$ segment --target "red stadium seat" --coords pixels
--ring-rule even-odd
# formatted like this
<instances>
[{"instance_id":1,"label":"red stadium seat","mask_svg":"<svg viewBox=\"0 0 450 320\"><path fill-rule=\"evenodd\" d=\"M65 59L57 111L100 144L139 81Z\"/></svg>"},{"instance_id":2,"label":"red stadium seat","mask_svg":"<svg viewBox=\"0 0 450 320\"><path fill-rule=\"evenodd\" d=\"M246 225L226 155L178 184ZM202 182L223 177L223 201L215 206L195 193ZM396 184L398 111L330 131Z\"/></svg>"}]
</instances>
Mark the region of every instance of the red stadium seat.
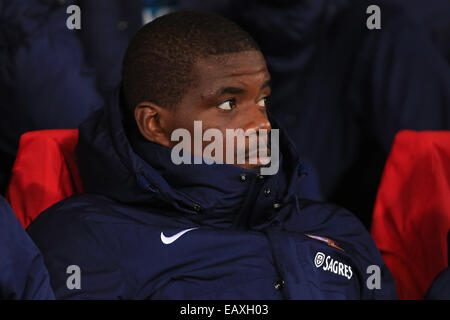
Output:
<instances>
[{"instance_id":1,"label":"red stadium seat","mask_svg":"<svg viewBox=\"0 0 450 320\"><path fill-rule=\"evenodd\" d=\"M385 166L374 209L371 233L383 256L385 262L391 271L396 282L399 299L423 299L427 290L436 276L448 266L447 234L450 229L450 131L423 132L403 131L397 135L390 154Z\"/></svg>"},{"instance_id":2,"label":"red stadium seat","mask_svg":"<svg viewBox=\"0 0 450 320\"><path fill-rule=\"evenodd\" d=\"M21 137L19 147L6 197L21 223L26 228L41 212L57 202L82 191L81 183L74 155L74 150L78 140L78 129L68 130L44 130L25 133Z\"/></svg>"}]
</instances>

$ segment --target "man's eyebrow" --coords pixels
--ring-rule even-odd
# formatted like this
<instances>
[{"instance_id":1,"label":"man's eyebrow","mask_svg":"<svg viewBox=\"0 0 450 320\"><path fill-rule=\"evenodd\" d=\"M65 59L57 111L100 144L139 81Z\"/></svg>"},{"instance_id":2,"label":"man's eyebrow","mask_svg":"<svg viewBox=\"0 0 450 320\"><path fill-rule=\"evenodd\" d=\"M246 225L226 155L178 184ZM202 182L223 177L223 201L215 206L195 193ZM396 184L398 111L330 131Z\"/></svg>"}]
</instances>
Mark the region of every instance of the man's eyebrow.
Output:
<instances>
[{"instance_id":1,"label":"man's eyebrow","mask_svg":"<svg viewBox=\"0 0 450 320\"><path fill-rule=\"evenodd\" d=\"M242 88L234 87L222 87L224 88L220 88L214 95L216 97L221 97L222 95L231 94L243 94L247 92L247 90ZM265 81L261 87L261 90L267 87L271 87L271 81L270 79L266 81Z\"/></svg>"},{"instance_id":2,"label":"man's eyebrow","mask_svg":"<svg viewBox=\"0 0 450 320\"><path fill-rule=\"evenodd\" d=\"M261 90L267 87L271 87L272 85L271 79L267 79L269 80L265 81L261 87Z\"/></svg>"},{"instance_id":3,"label":"man's eyebrow","mask_svg":"<svg viewBox=\"0 0 450 320\"><path fill-rule=\"evenodd\" d=\"M218 98L224 95L229 94L237 95L238 94L243 94L247 92L247 90L243 88L235 87L227 86L229 87L223 87L219 89L214 93L210 95L202 95L202 99L204 99L208 97L214 97ZM267 87L271 87L271 80L269 79L264 82L261 87L260 90L262 90Z\"/></svg>"},{"instance_id":4,"label":"man's eyebrow","mask_svg":"<svg viewBox=\"0 0 450 320\"><path fill-rule=\"evenodd\" d=\"M247 92L245 89L236 87L223 87L216 92L215 96L219 97L223 95L230 94L242 94Z\"/></svg>"}]
</instances>

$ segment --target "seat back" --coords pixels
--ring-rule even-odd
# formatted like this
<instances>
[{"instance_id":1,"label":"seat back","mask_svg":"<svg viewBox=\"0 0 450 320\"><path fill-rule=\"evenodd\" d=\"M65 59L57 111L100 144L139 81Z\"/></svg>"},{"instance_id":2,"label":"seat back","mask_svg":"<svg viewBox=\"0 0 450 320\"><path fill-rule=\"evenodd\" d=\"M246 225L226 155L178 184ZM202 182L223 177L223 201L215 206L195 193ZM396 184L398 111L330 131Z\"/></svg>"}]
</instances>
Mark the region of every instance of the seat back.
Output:
<instances>
[{"instance_id":1,"label":"seat back","mask_svg":"<svg viewBox=\"0 0 450 320\"><path fill-rule=\"evenodd\" d=\"M74 155L74 150L78 140L78 129L62 129L60 130L44 130L28 132L21 136L18 150L6 196L7 199L25 229L41 212L57 202L82 191L81 183Z\"/></svg>"},{"instance_id":2,"label":"seat back","mask_svg":"<svg viewBox=\"0 0 450 320\"><path fill-rule=\"evenodd\" d=\"M377 197L372 219L372 235L383 256L384 261L392 273L396 282L399 299L423 299L427 290L436 276L448 266L447 234L450 228L450 131L432 131L416 132L407 130L398 133L385 166Z\"/></svg>"}]
</instances>

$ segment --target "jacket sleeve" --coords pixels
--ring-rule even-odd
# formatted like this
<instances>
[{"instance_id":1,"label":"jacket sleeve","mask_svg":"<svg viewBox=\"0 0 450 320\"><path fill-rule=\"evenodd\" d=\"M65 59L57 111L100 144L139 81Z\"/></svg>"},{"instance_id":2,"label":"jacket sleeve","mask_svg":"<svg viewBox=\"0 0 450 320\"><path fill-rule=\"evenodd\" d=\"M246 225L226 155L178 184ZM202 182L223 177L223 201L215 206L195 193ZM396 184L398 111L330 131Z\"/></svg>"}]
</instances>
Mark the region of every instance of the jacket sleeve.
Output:
<instances>
[{"instance_id":1,"label":"jacket sleeve","mask_svg":"<svg viewBox=\"0 0 450 320\"><path fill-rule=\"evenodd\" d=\"M448 267L441 272L436 278L428 290L425 296L425 300L450 300L450 268Z\"/></svg>"},{"instance_id":2,"label":"jacket sleeve","mask_svg":"<svg viewBox=\"0 0 450 320\"><path fill-rule=\"evenodd\" d=\"M378 299L387 300L398 299L395 282L390 271L383 261L381 254L367 229L364 226L353 214L342 208L332 206L331 211L336 222L335 232L337 241L340 241L352 257L359 269L361 288L361 299Z\"/></svg>"},{"instance_id":3,"label":"jacket sleeve","mask_svg":"<svg viewBox=\"0 0 450 320\"><path fill-rule=\"evenodd\" d=\"M92 227L91 223L83 220L78 213L86 210L79 208L68 208L68 210L61 210L59 203L40 214L38 218L31 223L27 231L42 252L51 277L51 282L57 299L128 299L125 292L126 280L121 269L113 258L113 254L110 249L105 247L101 227Z\"/></svg>"},{"instance_id":4,"label":"jacket sleeve","mask_svg":"<svg viewBox=\"0 0 450 320\"><path fill-rule=\"evenodd\" d=\"M24 299L49 300L54 299L53 291L50 285L49 275L41 254L38 249L29 237L7 203L5 199L0 198L0 299L15 300Z\"/></svg>"}]
</instances>

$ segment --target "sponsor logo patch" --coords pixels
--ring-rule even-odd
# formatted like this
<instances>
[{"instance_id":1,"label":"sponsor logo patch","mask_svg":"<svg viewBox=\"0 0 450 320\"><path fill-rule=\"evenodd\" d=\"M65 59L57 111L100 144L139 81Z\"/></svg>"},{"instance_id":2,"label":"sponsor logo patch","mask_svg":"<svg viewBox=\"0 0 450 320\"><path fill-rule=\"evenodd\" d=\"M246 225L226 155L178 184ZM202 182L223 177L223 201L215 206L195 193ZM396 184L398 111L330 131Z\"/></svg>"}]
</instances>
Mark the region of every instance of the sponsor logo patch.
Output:
<instances>
[{"instance_id":1,"label":"sponsor logo patch","mask_svg":"<svg viewBox=\"0 0 450 320\"><path fill-rule=\"evenodd\" d=\"M353 272L351 267L333 258L329 255L325 257L325 254L321 252L317 252L314 259L314 263L317 268L321 268L325 271L333 273L344 277L349 280L353 277Z\"/></svg>"}]
</instances>

